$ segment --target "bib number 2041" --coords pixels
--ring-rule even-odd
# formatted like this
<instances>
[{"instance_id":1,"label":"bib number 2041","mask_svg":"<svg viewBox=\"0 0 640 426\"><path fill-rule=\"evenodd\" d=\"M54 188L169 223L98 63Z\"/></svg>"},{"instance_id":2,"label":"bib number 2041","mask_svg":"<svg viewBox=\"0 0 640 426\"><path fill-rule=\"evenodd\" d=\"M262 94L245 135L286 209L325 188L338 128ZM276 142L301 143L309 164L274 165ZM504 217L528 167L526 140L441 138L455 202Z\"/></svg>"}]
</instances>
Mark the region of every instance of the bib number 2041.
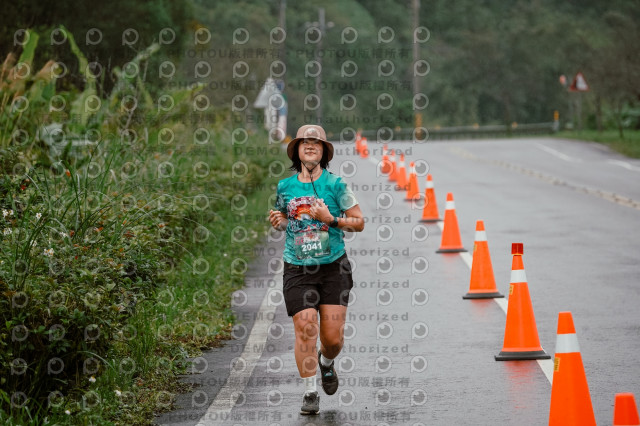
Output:
<instances>
[{"instance_id":1,"label":"bib number 2041","mask_svg":"<svg viewBox=\"0 0 640 426\"><path fill-rule=\"evenodd\" d=\"M322 250L322 243L320 242L312 242L314 243L310 243L302 244L301 248L304 254L313 250Z\"/></svg>"},{"instance_id":2,"label":"bib number 2041","mask_svg":"<svg viewBox=\"0 0 640 426\"><path fill-rule=\"evenodd\" d=\"M296 256L300 259L324 256L331 253L328 232L326 231L310 231L296 237L295 242Z\"/></svg>"}]
</instances>

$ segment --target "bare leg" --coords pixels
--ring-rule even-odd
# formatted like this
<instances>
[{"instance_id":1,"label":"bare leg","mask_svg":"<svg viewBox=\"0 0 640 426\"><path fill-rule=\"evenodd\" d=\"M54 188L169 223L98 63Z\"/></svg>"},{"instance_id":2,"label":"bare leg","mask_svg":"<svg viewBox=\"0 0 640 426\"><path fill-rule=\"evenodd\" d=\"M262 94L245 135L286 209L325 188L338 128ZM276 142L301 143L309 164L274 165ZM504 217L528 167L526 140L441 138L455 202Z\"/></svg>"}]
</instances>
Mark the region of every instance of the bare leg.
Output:
<instances>
[{"instance_id":1,"label":"bare leg","mask_svg":"<svg viewBox=\"0 0 640 426\"><path fill-rule=\"evenodd\" d=\"M317 362L317 354L316 345L318 334L318 316L315 308L309 308L296 313L293 318L295 333L295 343L294 350L297 367L302 378L315 376L318 367Z\"/></svg>"},{"instance_id":2,"label":"bare leg","mask_svg":"<svg viewBox=\"0 0 640 426\"><path fill-rule=\"evenodd\" d=\"M344 327L346 319L347 306L323 304L319 305L320 321L320 330L321 352L325 357L332 359L336 357L342 349L344 342Z\"/></svg>"}]
</instances>

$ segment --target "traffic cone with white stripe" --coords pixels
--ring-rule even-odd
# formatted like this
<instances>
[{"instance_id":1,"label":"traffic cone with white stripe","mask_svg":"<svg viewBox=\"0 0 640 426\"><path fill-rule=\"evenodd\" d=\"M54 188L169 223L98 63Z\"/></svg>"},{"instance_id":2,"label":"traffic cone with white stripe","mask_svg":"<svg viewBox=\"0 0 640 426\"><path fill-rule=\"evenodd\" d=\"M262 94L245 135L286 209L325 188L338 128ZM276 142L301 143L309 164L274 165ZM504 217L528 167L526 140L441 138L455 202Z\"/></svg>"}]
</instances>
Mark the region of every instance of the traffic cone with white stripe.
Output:
<instances>
[{"instance_id":1,"label":"traffic cone with white stripe","mask_svg":"<svg viewBox=\"0 0 640 426\"><path fill-rule=\"evenodd\" d=\"M447 195L443 228L440 248L435 252L440 253L445 253L466 252L467 250L462 246L453 197L452 193L448 193Z\"/></svg>"},{"instance_id":2,"label":"traffic cone with white stripe","mask_svg":"<svg viewBox=\"0 0 640 426\"><path fill-rule=\"evenodd\" d=\"M442 220L439 216L436 199L435 193L434 186L431 174L428 174L426 182L425 199L425 204L420 222L437 222Z\"/></svg>"},{"instance_id":3,"label":"traffic cone with white stripe","mask_svg":"<svg viewBox=\"0 0 640 426\"><path fill-rule=\"evenodd\" d=\"M418 187L417 176L415 168L415 163L410 161L410 171L409 178L407 186L407 193L404 201L410 201L415 200L420 198L419 188Z\"/></svg>"},{"instance_id":4,"label":"traffic cone with white stripe","mask_svg":"<svg viewBox=\"0 0 640 426\"><path fill-rule=\"evenodd\" d=\"M640 420L636 404L633 393L619 393L615 395L614 413L613 420L613 426L628 426L632 425L635 426L640 425Z\"/></svg>"},{"instance_id":5,"label":"traffic cone with white stripe","mask_svg":"<svg viewBox=\"0 0 640 426\"><path fill-rule=\"evenodd\" d=\"M549 426L585 426L596 425L592 404L579 346L571 312L559 312L556 346L552 384L549 422Z\"/></svg>"},{"instance_id":6,"label":"traffic cone with white stripe","mask_svg":"<svg viewBox=\"0 0 640 426\"><path fill-rule=\"evenodd\" d=\"M398 167L396 174L397 185L397 187L398 185L400 190L406 190L407 181L405 163L404 158L404 154L400 152L400 159Z\"/></svg>"},{"instance_id":7,"label":"traffic cone with white stripe","mask_svg":"<svg viewBox=\"0 0 640 426\"><path fill-rule=\"evenodd\" d=\"M523 243L512 243L512 262L511 281L509 293L503 349L495 358L497 361L518 360L550 359L550 356L543 349L540 344L532 305L530 297L522 258L523 252Z\"/></svg>"},{"instance_id":8,"label":"traffic cone with white stripe","mask_svg":"<svg viewBox=\"0 0 640 426\"><path fill-rule=\"evenodd\" d=\"M476 227L475 238L471 271L470 286L468 293L461 297L464 299L474 299L501 298L505 296L498 292L495 281L484 224L482 220L477 220Z\"/></svg>"},{"instance_id":9,"label":"traffic cone with white stripe","mask_svg":"<svg viewBox=\"0 0 640 426\"><path fill-rule=\"evenodd\" d=\"M388 176L388 181L392 182L398 180L396 179L397 169L395 153L395 150L391 150L390 155L390 159L391 169Z\"/></svg>"},{"instance_id":10,"label":"traffic cone with white stripe","mask_svg":"<svg viewBox=\"0 0 640 426\"><path fill-rule=\"evenodd\" d=\"M387 144L384 144L383 149L383 154L381 168L381 173L386 174L390 173L391 169L391 164L389 160Z\"/></svg>"}]
</instances>

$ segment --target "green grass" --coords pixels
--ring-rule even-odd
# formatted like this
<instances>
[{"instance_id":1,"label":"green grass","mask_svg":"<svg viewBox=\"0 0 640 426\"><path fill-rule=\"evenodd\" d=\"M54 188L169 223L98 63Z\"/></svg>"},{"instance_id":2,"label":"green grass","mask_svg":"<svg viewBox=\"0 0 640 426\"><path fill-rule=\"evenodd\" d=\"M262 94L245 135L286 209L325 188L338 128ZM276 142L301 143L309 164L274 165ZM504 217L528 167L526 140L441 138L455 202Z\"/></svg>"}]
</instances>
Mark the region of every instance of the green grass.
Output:
<instances>
[{"instance_id":1,"label":"green grass","mask_svg":"<svg viewBox=\"0 0 640 426\"><path fill-rule=\"evenodd\" d=\"M585 130L579 131L562 131L555 134L554 137L596 142L609 146L612 149L622 154L632 158L640 158L640 131L628 130L624 130L624 139L620 138L618 130L607 130L600 132L593 130Z\"/></svg>"},{"instance_id":2,"label":"green grass","mask_svg":"<svg viewBox=\"0 0 640 426\"><path fill-rule=\"evenodd\" d=\"M232 293L244 286L244 272L242 268L234 267L236 262L250 262L253 257L253 247L264 238L269 228L265 213L263 221L258 217L268 209L267 200L272 191L270 185L278 181L274 178L269 178L264 185L247 197L247 212L258 212L246 220L239 221L239 215L230 211L221 212L219 220L207 226L211 233L204 244L193 250L192 255L207 262L210 268L204 274L194 274L193 264L182 263L170 276L166 287L160 290L157 303L131 320L140 336L113 351L112 363L129 357L142 367L140 374L124 376L115 369L99 378L97 392L108 401L103 407L99 418L103 422L132 425L152 424L153 414L172 410L175 393L190 391L189 387L176 382L176 375L185 372L188 367L184 357L196 357L208 348L218 346L226 339L230 338L230 332L235 320L230 305ZM247 239L241 242L232 242L230 236L236 226L243 226L247 232ZM115 398L116 389L136 402L127 406L122 405L122 398Z\"/></svg>"},{"instance_id":3,"label":"green grass","mask_svg":"<svg viewBox=\"0 0 640 426\"><path fill-rule=\"evenodd\" d=\"M263 239L268 229L268 201L280 176L270 176L269 166L273 160L284 161L285 157L279 147L268 145L266 134L254 134L243 144L234 144L221 130L211 143L199 146L183 136L169 149L156 143L156 131L152 131L149 146L139 151L130 150L107 166L109 156L93 160L106 162L101 176L112 176L108 169L121 170L124 163L136 161L150 174L139 173L134 180L75 179L80 173L73 167L53 178L44 174L23 191L19 175L4 181L4 206L12 207L12 215L2 219L1 229L11 228L14 232L1 238L0 290L9 291L0 300L4 304L10 303L14 290L24 289L31 298L29 323L14 309L8 318L13 322L0 329L0 336L4 342L16 324L24 323L32 334L45 332L48 327L47 299L54 288L76 298L97 286L83 277L111 277L105 274L72 274L88 269L126 263L133 259L140 272L149 273L153 284L137 294L138 302L125 309L126 323L115 313L111 323L101 325L105 341L99 352L90 347L74 349L80 360L92 357L100 360L101 367L92 374L77 372L58 388L62 392L48 406L28 405L23 409L0 410L0 424L42 424L46 418L50 424L152 424L154 413L170 410L175 394L188 389L175 379L188 368L184 358L198 355L202 349L218 345L228 337L235 321L230 305L231 293L244 285L244 267L254 256L253 247ZM137 285L114 277L115 284L106 284L98 311L69 297L66 321L92 323L106 317L121 298L111 290L123 289L123 296L131 293L127 287ZM65 265L66 282L60 284L58 276L48 277L48 266L40 251L52 244L47 229L60 223L60 229L73 230L73 238L65 237L55 245L55 258ZM33 267L26 286L14 283L18 277L9 267L31 240L39 240L37 247L23 256ZM87 246L82 237L97 226L105 226L104 238ZM166 179L153 179L161 163L171 160L176 172ZM24 345L13 349L31 355L34 363L46 362L52 355L38 357L38 351ZM206 162L211 172L197 178L193 166L199 160ZM113 196L90 208L91 195L97 193ZM61 341L79 346L83 338L71 334L67 326L68 338ZM40 386L39 396L47 396L52 382L37 382ZM189 135L193 130L176 127L176 135ZM35 368L28 373L34 378L47 378ZM33 216L36 211L49 211L38 220ZM7 363L17 356L5 352ZM71 312L76 305L82 318ZM160 228L170 230L165 239ZM231 238L239 229L241 238ZM234 172L234 164L245 164ZM103 211L103 215L91 215L95 211ZM130 196L138 203L126 202ZM269 152L255 150L267 147Z\"/></svg>"},{"instance_id":4,"label":"green grass","mask_svg":"<svg viewBox=\"0 0 640 426\"><path fill-rule=\"evenodd\" d=\"M0 325L0 424L79 424L132 425L153 424L153 413L170 410L175 393L186 389L175 378L187 369L186 359L228 338L235 319L230 307L231 293L244 285L245 268L254 256L253 248L268 231L267 210L278 179L273 161L287 162L279 146L268 143L266 132L232 134L230 111L223 108L211 112L217 119L192 116L189 100L202 86L170 91L176 106L168 111L156 109L141 80L134 85L122 74L100 111L71 120L67 117L95 89L88 83L83 91L62 92L71 110L59 115L49 115L48 102L55 92L55 83L34 77L23 83L30 103L29 115L8 107L9 93L0 102ZM66 146L59 152L50 151L45 137L15 137L14 128L32 135L42 126L54 123L64 127ZM121 109L119 100L127 94L144 100L135 111ZM90 132L99 145L73 149L72 140ZM34 32L31 47L23 51L20 63L31 63L37 38ZM70 35L71 48L81 64L87 62ZM132 61L139 63L158 46L152 46ZM15 88L2 81L0 91Z\"/></svg>"}]
</instances>

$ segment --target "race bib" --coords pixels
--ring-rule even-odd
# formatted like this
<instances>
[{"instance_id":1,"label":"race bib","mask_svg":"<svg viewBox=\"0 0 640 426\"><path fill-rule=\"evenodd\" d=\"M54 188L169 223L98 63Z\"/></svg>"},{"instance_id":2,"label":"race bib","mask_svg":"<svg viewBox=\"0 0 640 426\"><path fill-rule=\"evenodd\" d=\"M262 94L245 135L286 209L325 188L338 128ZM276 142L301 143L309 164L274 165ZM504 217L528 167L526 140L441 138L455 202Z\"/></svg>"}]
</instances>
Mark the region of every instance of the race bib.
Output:
<instances>
[{"instance_id":1,"label":"race bib","mask_svg":"<svg viewBox=\"0 0 640 426\"><path fill-rule=\"evenodd\" d=\"M294 240L294 248L296 256L299 259L315 258L327 255L331 253L329 235L328 231L312 230L305 231L296 233Z\"/></svg>"}]
</instances>

